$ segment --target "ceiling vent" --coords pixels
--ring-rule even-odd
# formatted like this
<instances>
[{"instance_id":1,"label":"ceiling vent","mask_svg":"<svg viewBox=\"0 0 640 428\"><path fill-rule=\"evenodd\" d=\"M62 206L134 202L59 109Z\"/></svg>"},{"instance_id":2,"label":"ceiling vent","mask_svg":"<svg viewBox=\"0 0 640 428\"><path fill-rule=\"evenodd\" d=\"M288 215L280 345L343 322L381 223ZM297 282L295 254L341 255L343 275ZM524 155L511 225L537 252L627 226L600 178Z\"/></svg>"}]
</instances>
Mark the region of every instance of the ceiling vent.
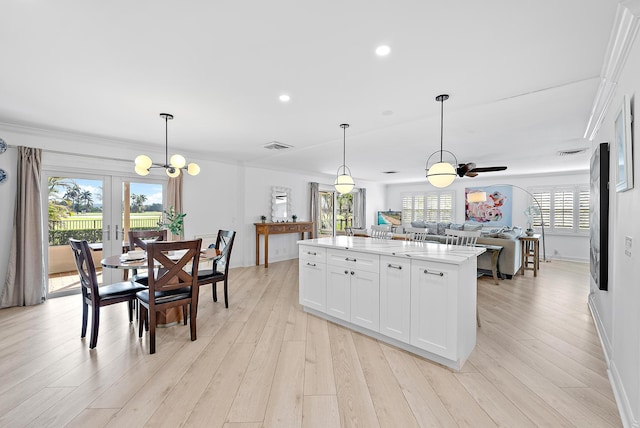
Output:
<instances>
[{"instance_id":1,"label":"ceiling vent","mask_svg":"<svg viewBox=\"0 0 640 428\"><path fill-rule=\"evenodd\" d=\"M384 171L381 173L386 174L397 174L398 172L399 171L395 171L391 170L392 171Z\"/></svg>"},{"instance_id":2,"label":"ceiling vent","mask_svg":"<svg viewBox=\"0 0 640 428\"><path fill-rule=\"evenodd\" d=\"M557 154L559 156L570 156L582 154L587 152L588 148L577 148L579 149L574 149L564 150L558 151Z\"/></svg>"},{"instance_id":3,"label":"ceiling vent","mask_svg":"<svg viewBox=\"0 0 640 428\"><path fill-rule=\"evenodd\" d=\"M292 148L293 146L288 145L275 141L270 142L264 145L264 148L271 150L284 150Z\"/></svg>"}]
</instances>

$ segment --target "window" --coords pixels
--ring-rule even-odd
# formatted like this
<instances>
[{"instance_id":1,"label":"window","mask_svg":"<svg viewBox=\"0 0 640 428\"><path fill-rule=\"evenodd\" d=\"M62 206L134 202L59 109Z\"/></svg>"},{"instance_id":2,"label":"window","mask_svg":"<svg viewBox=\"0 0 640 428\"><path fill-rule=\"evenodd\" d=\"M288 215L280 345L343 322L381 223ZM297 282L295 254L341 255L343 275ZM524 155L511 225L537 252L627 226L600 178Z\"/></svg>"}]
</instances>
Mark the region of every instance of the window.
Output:
<instances>
[{"instance_id":1,"label":"window","mask_svg":"<svg viewBox=\"0 0 640 428\"><path fill-rule=\"evenodd\" d=\"M562 187L540 188L536 189L531 192L538 201L541 209L541 215L535 216L533 226L538 228L542 226L542 220L544 220L544 225L550 232L569 233L585 233L589 231L589 200L590 196L589 189L583 186L576 186L574 187Z\"/></svg>"},{"instance_id":2,"label":"window","mask_svg":"<svg viewBox=\"0 0 640 428\"><path fill-rule=\"evenodd\" d=\"M438 222L453 221L454 205L453 207L454 193L451 191L443 191L439 192L432 192L403 195L402 204L402 223L407 225L414 221L421 221Z\"/></svg>"}]
</instances>

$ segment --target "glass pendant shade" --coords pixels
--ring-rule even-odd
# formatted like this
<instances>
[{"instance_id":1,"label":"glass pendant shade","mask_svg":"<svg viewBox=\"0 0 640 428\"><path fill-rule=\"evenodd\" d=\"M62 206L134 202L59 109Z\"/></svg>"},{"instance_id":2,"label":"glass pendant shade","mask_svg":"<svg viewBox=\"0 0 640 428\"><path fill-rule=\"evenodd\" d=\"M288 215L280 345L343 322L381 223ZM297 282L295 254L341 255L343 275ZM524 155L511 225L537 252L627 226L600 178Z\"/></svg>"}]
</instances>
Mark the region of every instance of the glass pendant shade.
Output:
<instances>
[{"instance_id":1,"label":"glass pendant shade","mask_svg":"<svg viewBox=\"0 0 640 428\"><path fill-rule=\"evenodd\" d=\"M186 160L182 155L176 154L170 157L170 165L176 168L183 168L186 164Z\"/></svg>"},{"instance_id":2,"label":"glass pendant shade","mask_svg":"<svg viewBox=\"0 0 640 428\"><path fill-rule=\"evenodd\" d=\"M138 165L135 166L135 171L138 175L143 176L144 176L148 175L150 171L149 170L148 168L145 168Z\"/></svg>"},{"instance_id":3,"label":"glass pendant shade","mask_svg":"<svg viewBox=\"0 0 640 428\"><path fill-rule=\"evenodd\" d=\"M427 178L430 183L435 187L441 188L449 186L455 179L456 175L456 171L454 167L449 163L445 162L440 162L435 164L430 167L427 173Z\"/></svg>"},{"instance_id":4,"label":"glass pendant shade","mask_svg":"<svg viewBox=\"0 0 640 428\"><path fill-rule=\"evenodd\" d=\"M145 169L149 169L152 165L152 161L150 157L145 155L140 155L135 158L135 166L138 167Z\"/></svg>"},{"instance_id":5,"label":"glass pendant shade","mask_svg":"<svg viewBox=\"0 0 640 428\"><path fill-rule=\"evenodd\" d=\"M355 184L353 179L350 175L346 174L338 175L334 183L334 186L337 192L341 194L345 194L350 193L353 189Z\"/></svg>"},{"instance_id":6,"label":"glass pendant shade","mask_svg":"<svg viewBox=\"0 0 640 428\"><path fill-rule=\"evenodd\" d=\"M180 170L179 168L169 167L167 168L166 169L166 173L169 177L174 178L179 176L180 174Z\"/></svg>"},{"instance_id":7,"label":"glass pendant shade","mask_svg":"<svg viewBox=\"0 0 640 428\"><path fill-rule=\"evenodd\" d=\"M189 175L194 176L199 174L200 172L200 168L198 164L194 163L190 163L187 168L187 171Z\"/></svg>"}]
</instances>

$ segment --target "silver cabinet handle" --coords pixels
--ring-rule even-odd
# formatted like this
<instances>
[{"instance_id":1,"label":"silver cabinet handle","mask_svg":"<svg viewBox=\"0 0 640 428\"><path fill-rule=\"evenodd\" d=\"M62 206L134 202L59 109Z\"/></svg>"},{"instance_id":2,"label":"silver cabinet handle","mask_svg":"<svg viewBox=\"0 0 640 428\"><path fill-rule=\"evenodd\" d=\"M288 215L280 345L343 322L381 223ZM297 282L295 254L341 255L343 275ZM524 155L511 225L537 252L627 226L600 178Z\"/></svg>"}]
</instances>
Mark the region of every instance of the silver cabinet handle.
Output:
<instances>
[{"instance_id":1,"label":"silver cabinet handle","mask_svg":"<svg viewBox=\"0 0 640 428\"><path fill-rule=\"evenodd\" d=\"M310 255L314 255L314 256L318 254L315 252L308 251L307 254Z\"/></svg>"},{"instance_id":2,"label":"silver cabinet handle","mask_svg":"<svg viewBox=\"0 0 640 428\"><path fill-rule=\"evenodd\" d=\"M388 268L392 268L400 270L402 270L402 266L398 265L396 265L388 264Z\"/></svg>"},{"instance_id":3,"label":"silver cabinet handle","mask_svg":"<svg viewBox=\"0 0 640 428\"><path fill-rule=\"evenodd\" d=\"M440 276L440 277L444 276L444 273L442 272L431 272L426 269L424 269L424 273L427 274Z\"/></svg>"},{"instance_id":4,"label":"silver cabinet handle","mask_svg":"<svg viewBox=\"0 0 640 428\"><path fill-rule=\"evenodd\" d=\"M355 262L358 261L354 258L348 258L348 257L344 259L347 261Z\"/></svg>"},{"instance_id":5,"label":"silver cabinet handle","mask_svg":"<svg viewBox=\"0 0 640 428\"><path fill-rule=\"evenodd\" d=\"M107 236L106 240L109 241L110 239L110 225L106 225L106 230L103 230L102 233L105 234L105 232Z\"/></svg>"},{"instance_id":6,"label":"silver cabinet handle","mask_svg":"<svg viewBox=\"0 0 640 428\"><path fill-rule=\"evenodd\" d=\"M116 223L115 228L115 240L118 240L118 226Z\"/></svg>"},{"instance_id":7,"label":"silver cabinet handle","mask_svg":"<svg viewBox=\"0 0 640 428\"><path fill-rule=\"evenodd\" d=\"M307 262L307 266L317 267L315 266L318 266L314 263Z\"/></svg>"},{"instance_id":8,"label":"silver cabinet handle","mask_svg":"<svg viewBox=\"0 0 640 428\"><path fill-rule=\"evenodd\" d=\"M348 274L349 272L350 271L346 270L345 269L344 274Z\"/></svg>"},{"instance_id":9,"label":"silver cabinet handle","mask_svg":"<svg viewBox=\"0 0 640 428\"><path fill-rule=\"evenodd\" d=\"M355 275L355 272L353 271L351 271L351 275Z\"/></svg>"}]
</instances>

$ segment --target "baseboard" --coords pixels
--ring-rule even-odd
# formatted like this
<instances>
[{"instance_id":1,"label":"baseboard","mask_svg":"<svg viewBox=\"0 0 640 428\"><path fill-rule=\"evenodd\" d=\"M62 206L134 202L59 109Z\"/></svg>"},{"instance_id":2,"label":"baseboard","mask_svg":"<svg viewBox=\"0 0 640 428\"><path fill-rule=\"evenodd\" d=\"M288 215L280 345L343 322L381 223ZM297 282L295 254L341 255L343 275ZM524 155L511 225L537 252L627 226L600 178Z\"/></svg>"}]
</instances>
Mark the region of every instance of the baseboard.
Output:
<instances>
[{"instance_id":1,"label":"baseboard","mask_svg":"<svg viewBox=\"0 0 640 428\"><path fill-rule=\"evenodd\" d=\"M612 347L594 301L594 294L590 293L588 300L588 304L603 350L606 362L608 378L612 387L618 410L624 427L640 428L640 424L638 420L634 420L632 408L625 390L614 360L611 359L612 351Z\"/></svg>"}]
</instances>

